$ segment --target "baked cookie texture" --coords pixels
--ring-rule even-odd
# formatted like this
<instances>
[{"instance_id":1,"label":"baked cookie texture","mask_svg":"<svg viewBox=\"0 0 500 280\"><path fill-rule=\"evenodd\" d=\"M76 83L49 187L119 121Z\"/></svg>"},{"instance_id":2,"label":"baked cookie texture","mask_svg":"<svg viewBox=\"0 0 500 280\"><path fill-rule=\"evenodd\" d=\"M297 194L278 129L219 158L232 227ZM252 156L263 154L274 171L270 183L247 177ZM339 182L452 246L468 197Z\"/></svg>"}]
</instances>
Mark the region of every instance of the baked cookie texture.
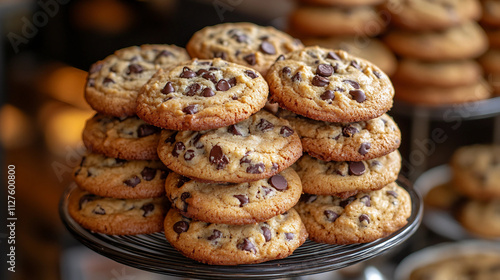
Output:
<instances>
[{"instance_id":1,"label":"baked cookie texture","mask_svg":"<svg viewBox=\"0 0 500 280\"><path fill-rule=\"evenodd\" d=\"M158 154L161 160L168 168L175 172L199 181L212 182L228 182L237 183L248 182L270 177L282 171L294 163L302 154L302 146L298 135L290 126L288 121L277 117L263 110L236 124L218 129L199 131L182 131L178 132L163 130L159 141Z\"/></svg>"},{"instance_id":2,"label":"baked cookie texture","mask_svg":"<svg viewBox=\"0 0 500 280\"><path fill-rule=\"evenodd\" d=\"M359 194L345 199L333 196L324 196L305 194L295 208L299 213L309 234L309 239L318 242L332 244L342 244L365 243L387 236L407 224L407 219L411 214L411 202L409 194L394 182L379 190Z\"/></svg>"},{"instance_id":3,"label":"baked cookie texture","mask_svg":"<svg viewBox=\"0 0 500 280\"><path fill-rule=\"evenodd\" d=\"M202 263L220 265L233 265L259 263L271 260L284 258L292 254L294 250L304 243L308 235L298 213L293 209L283 214L275 216L265 222L243 225L232 225L208 223L194 220L184 217L172 208L165 217L164 228L165 236L172 246L186 256Z\"/></svg>"},{"instance_id":4,"label":"baked cookie texture","mask_svg":"<svg viewBox=\"0 0 500 280\"><path fill-rule=\"evenodd\" d=\"M309 194L326 195L332 195L345 198L356 194L360 192L365 192L380 189L393 182L397 179L401 166L401 157L399 151L395 151L384 156L377 158L364 161L357 161L341 162L331 161L327 162L312 157L306 154L299 159L293 166L301 178L304 192Z\"/></svg>"},{"instance_id":5,"label":"baked cookie texture","mask_svg":"<svg viewBox=\"0 0 500 280\"><path fill-rule=\"evenodd\" d=\"M466 201L458 212L457 217L458 221L471 233L487 238L500 238L500 199L496 199L487 201L471 200Z\"/></svg>"},{"instance_id":6,"label":"baked cookie texture","mask_svg":"<svg viewBox=\"0 0 500 280\"><path fill-rule=\"evenodd\" d=\"M129 235L148 234L162 231L165 214L168 209L168 200L164 197L141 199L118 199L101 197L76 188L70 194L68 210L72 218L83 227L92 231L110 235Z\"/></svg>"},{"instance_id":7,"label":"baked cookie texture","mask_svg":"<svg viewBox=\"0 0 500 280\"><path fill-rule=\"evenodd\" d=\"M401 133L397 125L389 115L385 114L380 117L370 120L352 123L336 123L312 120L293 113L286 110L279 110L277 115L289 121L292 127L298 134L302 142L303 150L312 156L325 161L358 161L371 159L387 155L400 147L401 137Z\"/></svg>"},{"instance_id":8,"label":"baked cookie texture","mask_svg":"<svg viewBox=\"0 0 500 280\"><path fill-rule=\"evenodd\" d=\"M137 115L146 122L165 129L198 131L217 128L231 125L246 119L251 115L263 108L267 100L269 90L266 82L261 74L250 68L227 62L219 58L209 60L201 60L195 59L168 69L160 69L142 88L137 99Z\"/></svg>"},{"instance_id":9,"label":"baked cookie texture","mask_svg":"<svg viewBox=\"0 0 500 280\"><path fill-rule=\"evenodd\" d=\"M152 161L140 160L134 160L130 161L106 157L102 155L90 153L83 157L80 165L75 167L73 177L78 186L84 190L103 197L139 199L165 196L164 185L169 171L159 160Z\"/></svg>"},{"instance_id":10,"label":"baked cookie texture","mask_svg":"<svg viewBox=\"0 0 500 280\"><path fill-rule=\"evenodd\" d=\"M88 151L90 151L111 157L129 160L153 160L158 159L157 151L158 142L160 135L160 128L146 123L136 116L117 118L119 117L106 116L101 114L97 114L87 121L82 134L82 139Z\"/></svg>"},{"instance_id":11,"label":"baked cookie texture","mask_svg":"<svg viewBox=\"0 0 500 280\"><path fill-rule=\"evenodd\" d=\"M264 75L279 55L301 49L303 46L300 40L294 38L287 34L272 27L264 27L245 22L227 23L206 27L196 32L187 44L186 49L192 57L203 59L221 58L227 61L235 63L252 68Z\"/></svg>"},{"instance_id":12,"label":"baked cookie texture","mask_svg":"<svg viewBox=\"0 0 500 280\"><path fill-rule=\"evenodd\" d=\"M297 203L302 193L301 180L293 169L289 168L271 177L251 182L235 184L211 184L198 182L172 172L167 178L165 185L166 195L172 203L172 207L180 211L183 216L210 223L225 224L247 224L263 222L287 211Z\"/></svg>"},{"instance_id":13,"label":"baked cookie texture","mask_svg":"<svg viewBox=\"0 0 500 280\"><path fill-rule=\"evenodd\" d=\"M142 45L129 47L119 50L104 59L93 64L90 68L85 89L85 99L93 109L103 114L117 117L132 116L136 114L136 99L140 89L151 77L157 70L163 67L168 67L190 59L185 49L174 45Z\"/></svg>"},{"instance_id":14,"label":"baked cookie texture","mask_svg":"<svg viewBox=\"0 0 500 280\"><path fill-rule=\"evenodd\" d=\"M312 119L331 122L354 122L372 119L380 116L389 110L392 106L394 94L394 89L390 80L385 73L368 61L352 56L341 50L334 51L314 46L316 47L307 47L302 50L290 53L278 59L270 69L266 78L269 84L271 95L270 100L277 103L283 108Z\"/></svg>"},{"instance_id":15,"label":"baked cookie texture","mask_svg":"<svg viewBox=\"0 0 500 280\"><path fill-rule=\"evenodd\" d=\"M299 0L300 3L317 5L336 6L355 6L372 5L376 5L381 4L385 1L383 0Z\"/></svg>"}]
</instances>

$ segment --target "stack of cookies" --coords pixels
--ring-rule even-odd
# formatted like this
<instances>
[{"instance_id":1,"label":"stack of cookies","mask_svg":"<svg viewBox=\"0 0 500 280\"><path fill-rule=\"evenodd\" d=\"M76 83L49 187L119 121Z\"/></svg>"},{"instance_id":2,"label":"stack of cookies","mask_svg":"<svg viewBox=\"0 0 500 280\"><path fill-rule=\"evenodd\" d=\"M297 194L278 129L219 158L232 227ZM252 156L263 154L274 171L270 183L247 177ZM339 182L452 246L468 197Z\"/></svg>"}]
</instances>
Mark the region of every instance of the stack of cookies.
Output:
<instances>
[{"instance_id":1,"label":"stack of cookies","mask_svg":"<svg viewBox=\"0 0 500 280\"><path fill-rule=\"evenodd\" d=\"M490 96L490 90L483 79L481 68L474 59L481 55L487 48L487 38L485 32L476 22L481 14L481 6L478 0L450 1L446 0L432 1L420 0L410 1L398 0L386 5L386 9L391 15L394 28L384 38L387 44L400 58L399 65L393 79L396 90L396 98L410 103L436 105L460 103L485 99Z\"/></svg>"},{"instance_id":2,"label":"stack of cookies","mask_svg":"<svg viewBox=\"0 0 500 280\"><path fill-rule=\"evenodd\" d=\"M122 235L155 233L162 231L164 214L167 208L167 201L164 197L164 184L169 170L160 162L156 151L160 133L160 129L141 120L135 114L135 103L139 89L160 67L167 67L190 58L184 48L168 45L144 45L139 47L131 47L120 50L93 65L90 70L85 90L86 100L98 113L86 123L83 133L83 141L88 151L74 171L74 179L78 187L70 196L69 212L73 219L87 229L100 233Z\"/></svg>"},{"instance_id":3,"label":"stack of cookies","mask_svg":"<svg viewBox=\"0 0 500 280\"><path fill-rule=\"evenodd\" d=\"M301 39L305 45L310 46L318 45L325 48L334 49L341 49L351 54L372 62L383 70L386 74L391 75L394 73L397 63L394 55L381 41L375 38L385 30L389 19L386 14L378 10L376 6L384 2L383 0L358 0L354 1L346 0L301 0L299 5L291 14L289 20L289 31L293 34Z\"/></svg>"},{"instance_id":4,"label":"stack of cookies","mask_svg":"<svg viewBox=\"0 0 500 280\"><path fill-rule=\"evenodd\" d=\"M188 52L194 59L166 69L160 69L142 88L137 99L137 115L148 123L162 128L157 150L159 158L171 171L165 182L166 195L171 202L171 210L167 213L164 223L165 236L172 246L188 257L207 264L228 265L255 263L287 257L307 239L307 233L299 215L293 208L302 194L300 178L290 166L303 154L300 138L287 121L261 109L265 106L270 91L263 75L280 54L302 47L301 43L275 29L261 27L248 23L237 23L208 27L194 34L187 46Z\"/></svg>"},{"instance_id":5,"label":"stack of cookies","mask_svg":"<svg viewBox=\"0 0 500 280\"><path fill-rule=\"evenodd\" d=\"M495 95L500 96L500 0L482 0L483 10L483 14L480 22L486 32L489 42L490 49L479 59L480 63L484 70L487 82L489 83L493 90Z\"/></svg>"},{"instance_id":6,"label":"stack of cookies","mask_svg":"<svg viewBox=\"0 0 500 280\"><path fill-rule=\"evenodd\" d=\"M301 178L304 194L301 200L295 207L301 216L311 240L324 243L339 244L365 243L386 236L404 226L411 213L411 201L408 193L395 183L401 166L401 157L397 149L400 144L400 132L394 121L385 113L392 107L394 90L390 80L384 72L368 61L352 56L341 50L335 51L318 47L308 47L280 57L268 72L267 78L271 93L271 101L277 102L282 109L277 115L287 119L300 136L305 154L293 166Z\"/></svg>"}]
</instances>

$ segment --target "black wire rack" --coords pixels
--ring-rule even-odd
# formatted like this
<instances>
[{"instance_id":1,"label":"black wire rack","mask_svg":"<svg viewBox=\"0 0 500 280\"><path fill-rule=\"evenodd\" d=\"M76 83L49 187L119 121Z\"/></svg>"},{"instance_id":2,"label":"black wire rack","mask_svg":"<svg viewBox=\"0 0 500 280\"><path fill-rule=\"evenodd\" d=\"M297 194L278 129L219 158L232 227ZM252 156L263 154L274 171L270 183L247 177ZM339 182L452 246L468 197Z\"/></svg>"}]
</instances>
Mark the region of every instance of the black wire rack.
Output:
<instances>
[{"instance_id":1,"label":"black wire rack","mask_svg":"<svg viewBox=\"0 0 500 280\"><path fill-rule=\"evenodd\" d=\"M205 279L271 279L287 277L296 277L337 270L369 259L381 254L408 239L417 229L421 222L423 210L421 195L405 180L397 182L409 192L412 202L412 213L405 226L389 236L369 243L348 245L332 245L316 243L308 240L290 256L284 259L249 265L227 266L217 266L203 264L185 257L169 244L162 233L143 235L127 235L123 236L95 233L83 228L70 217L68 210L68 201L72 191L76 188L74 184L67 189L61 198L59 209L61 218L68 231L79 241L84 245L104 256L126 265L140 269L161 274L182 277Z\"/></svg>"}]
</instances>

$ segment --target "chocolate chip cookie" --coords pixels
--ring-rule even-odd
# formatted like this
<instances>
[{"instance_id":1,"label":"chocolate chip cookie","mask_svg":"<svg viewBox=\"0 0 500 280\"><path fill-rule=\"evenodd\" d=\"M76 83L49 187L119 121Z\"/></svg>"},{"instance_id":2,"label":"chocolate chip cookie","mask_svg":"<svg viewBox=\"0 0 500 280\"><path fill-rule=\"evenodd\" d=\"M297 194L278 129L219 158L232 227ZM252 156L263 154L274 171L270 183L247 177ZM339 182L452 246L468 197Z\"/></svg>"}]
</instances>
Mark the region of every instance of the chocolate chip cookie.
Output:
<instances>
[{"instance_id":1,"label":"chocolate chip cookie","mask_svg":"<svg viewBox=\"0 0 500 280\"><path fill-rule=\"evenodd\" d=\"M298 2L301 2L307 4L320 5L337 6L353 6L372 5L376 5L380 4L384 2L384 0L301 0Z\"/></svg>"},{"instance_id":2,"label":"chocolate chip cookie","mask_svg":"<svg viewBox=\"0 0 500 280\"><path fill-rule=\"evenodd\" d=\"M164 218L168 208L168 201L165 197L142 199L120 199L101 197L76 188L70 194L68 209L71 216L75 221L83 227L91 231L111 235L129 235L148 234L162 231Z\"/></svg>"},{"instance_id":3,"label":"chocolate chip cookie","mask_svg":"<svg viewBox=\"0 0 500 280\"><path fill-rule=\"evenodd\" d=\"M456 216L459 222L468 230L472 233L488 238L500 238L500 198L495 200L486 201L470 200L464 203Z\"/></svg>"},{"instance_id":4,"label":"chocolate chip cookie","mask_svg":"<svg viewBox=\"0 0 500 280\"><path fill-rule=\"evenodd\" d=\"M389 115L385 114L380 117L366 121L351 123L337 123L317 121L300 116L285 110L279 110L277 115L288 120L301 139L304 151L317 158L327 161L358 161L371 159L383 156L396 150L400 144L401 134L397 125Z\"/></svg>"},{"instance_id":5,"label":"chocolate chip cookie","mask_svg":"<svg viewBox=\"0 0 500 280\"><path fill-rule=\"evenodd\" d=\"M211 184L198 182L173 172L167 177L165 185L166 195L172 202L172 206L179 210L184 216L206 222L224 224L246 224L262 222L287 211L295 205L299 199L302 192L301 182L299 177L293 169L289 168L280 173L268 178L246 183L232 184Z\"/></svg>"},{"instance_id":6,"label":"chocolate chip cookie","mask_svg":"<svg viewBox=\"0 0 500 280\"><path fill-rule=\"evenodd\" d=\"M121 118L97 114L87 121L82 136L83 141L87 149L93 152L102 154L108 157L130 160L153 160L158 159L157 151L158 142L160 135L160 128L146 123L136 116Z\"/></svg>"},{"instance_id":7,"label":"chocolate chip cookie","mask_svg":"<svg viewBox=\"0 0 500 280\"><path fill-rule=\"evenodd\" d=\"M92 108L103 114L120 117L136 115L136 101L137 95L140 89L159 68L171 66L183 61L191 59L185 49L172 45L143 45L141 46L133 46L119 50L104 59L93 64L90 69L85 89L85 98Z\"/></svg>"},{"instance_id":8,"label":"chocolate chip cookie","mask_svg":"<svg viewBox=\"0 0 500 280\"><path fill-rule=\"evenodd\" d=\"M279 58L271 68L266 78L269 84L271 93L271 102L277 102L281 107L303 116L317 120L332 122L357 122L372 119L380 116L389 110L392 106L394 90L391 82L385 73L368 61L352 56L345 52L340 50L335 51L318 47L307 47L302 50L291 53Z\"/></svg>"},{"instance_id":9,"label":"chocolate chip cookie","mask_svg":"<svg viewBox=\"0 0 500 280\"><path fill-rule=\"evenodd\" d=\"M387 236L407 224L407 219L411 214L411 200L409 194L395 183L392 183L379 190L365 193L360 193L354 196L344 199L333 196L323 196L304 194L295 208L299 213L304 223L309 234L309 238L316 242L332 244L342 244L365 243Z\"/></svg>"},{"instance_id":10,"label":"chocolate chip cookie","mask_svg":"<svg viewBox=\"0 0 500 280\"><path fill-rule=\"evenodd\" d=\"M213 265L233 265L259 263L271 260L284 258L292 254L294 250L304 243L307 237L307 233L298 213L293 209L283 214L274 217L264 222L245 225L232 225L208 223L194 220L184 217L172 208L166 216L164 224L166 238L170 244L186 256L200 262Z\"/></svg>"},{"instance_id":11,"label":"chocolate chip cookie","mask_svg":"<svg viewBox=\"0 0 500 280\"><path fill-rule=\"evenodd\" d=\"M219 128L234 124L247 118L264 107L268 96L268 86L261 74L250 68L227 62L219 58L211 60L192 60L181 64L169 69L160 69L145 85L140 91L137 101L137 113L139 117L149 123L166 129L195 131Z\"/></svg>"},{"instance_id":12,"label":"chocolate chip cookie","mask_svg":"<svg viewBox=\"0 0 500 280\"><path fill-rule=\"evenodd\" d=\"M195 33L186 46L187 50L192 57L203 59L209 59L218 57L228 61L250 67L265 75L278 56L296 50L301 49L303 46L301 42L287 34L272 27L264 27L256 25L252 23L241 22L239 23L226 23L207 27Z\"/></svg>"},{"instance_id":13,"label":"chocolate chip cookie","mask_svg":"<svg viewBox=\"0 0 500 280\"><path fill-rule=\"evenodd\" d=\"M333 161L327 162L305 155L300 158L293 167L301 177L304 193L323 195L333 195L346 198L359 192L363 192L380 189L386 185L393 182L397 179L401 166L401 156L397 150L389 154L378 158L362 161L345 161L339 162Z\"/></svg>"},{"instance_id":14,"label":"chocolate chip cookie","mask_svg":"<svg viewBox=\"0 0 500 280\"><path fill-rule=\"evenodd\" d=\"M296 161L302 154L302 148L300 140L297 134L290 126L288 121L277 117L268 112L262 110L245 120L234 125L217 129L197 132L193 131L181 131L177 132L164 130L161 135L158 148L159 157L168 168L175 172L199 181L212 182L228 182L237 183L248 182L270 177L284 170Z\"/></svg>"},{"instance_id":15,"label":"chocolate chip cookie","mask_svg":"<svg viewBox=\"0 0 500 280\"><path fill-rule=\"evenodd\" d=\"M94 194L107 197L139 199L144 198L159 197L164 195L164 188L165 180L169 172L167 168L158 160L154 161L138 160L129 161L125 160L106 157L99 154L89 153L83 157L80 165L75 167L73 177L79 187Z\"/></svg>"}]
</instances>

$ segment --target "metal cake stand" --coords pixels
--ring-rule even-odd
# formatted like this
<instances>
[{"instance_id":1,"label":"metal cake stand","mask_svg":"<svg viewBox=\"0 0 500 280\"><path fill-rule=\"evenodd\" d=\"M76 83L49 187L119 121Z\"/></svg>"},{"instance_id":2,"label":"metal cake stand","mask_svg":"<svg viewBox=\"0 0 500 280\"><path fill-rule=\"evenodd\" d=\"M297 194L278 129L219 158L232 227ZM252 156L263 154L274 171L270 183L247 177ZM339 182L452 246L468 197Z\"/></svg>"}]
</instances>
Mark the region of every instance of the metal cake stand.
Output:
<instances>
[{"instance_id":1,"label":"metal cake stand","mask_svg":"<svg viewBox=\"0 0 500 280\"><path fill-rule=\"evenodd\" d=\"M316 243L308 240L290 256L284 259L249 265L227 266L217 266L203 264L185 257L169 244L162 233L143 235L127 236L108 235L92 232L82 227L71 218L68 211L68 202L72 192L76 188L75 184L69 187L62 196L59 207L61 219L68 230L76 239L89 248L102 255L123 264L140 269L161 274L182 277L208 279L233 279L237 278L252 279L272 279L286 277L296 277L336 270L364 261L379 255L405 241L416 231L421 222L423 209L421 195L405 180L397 182L409 192L412 202L412 213L408 220L407 225L390 235L370 243L347 245L332 245Z\"/></svg>"}]
</instances>

